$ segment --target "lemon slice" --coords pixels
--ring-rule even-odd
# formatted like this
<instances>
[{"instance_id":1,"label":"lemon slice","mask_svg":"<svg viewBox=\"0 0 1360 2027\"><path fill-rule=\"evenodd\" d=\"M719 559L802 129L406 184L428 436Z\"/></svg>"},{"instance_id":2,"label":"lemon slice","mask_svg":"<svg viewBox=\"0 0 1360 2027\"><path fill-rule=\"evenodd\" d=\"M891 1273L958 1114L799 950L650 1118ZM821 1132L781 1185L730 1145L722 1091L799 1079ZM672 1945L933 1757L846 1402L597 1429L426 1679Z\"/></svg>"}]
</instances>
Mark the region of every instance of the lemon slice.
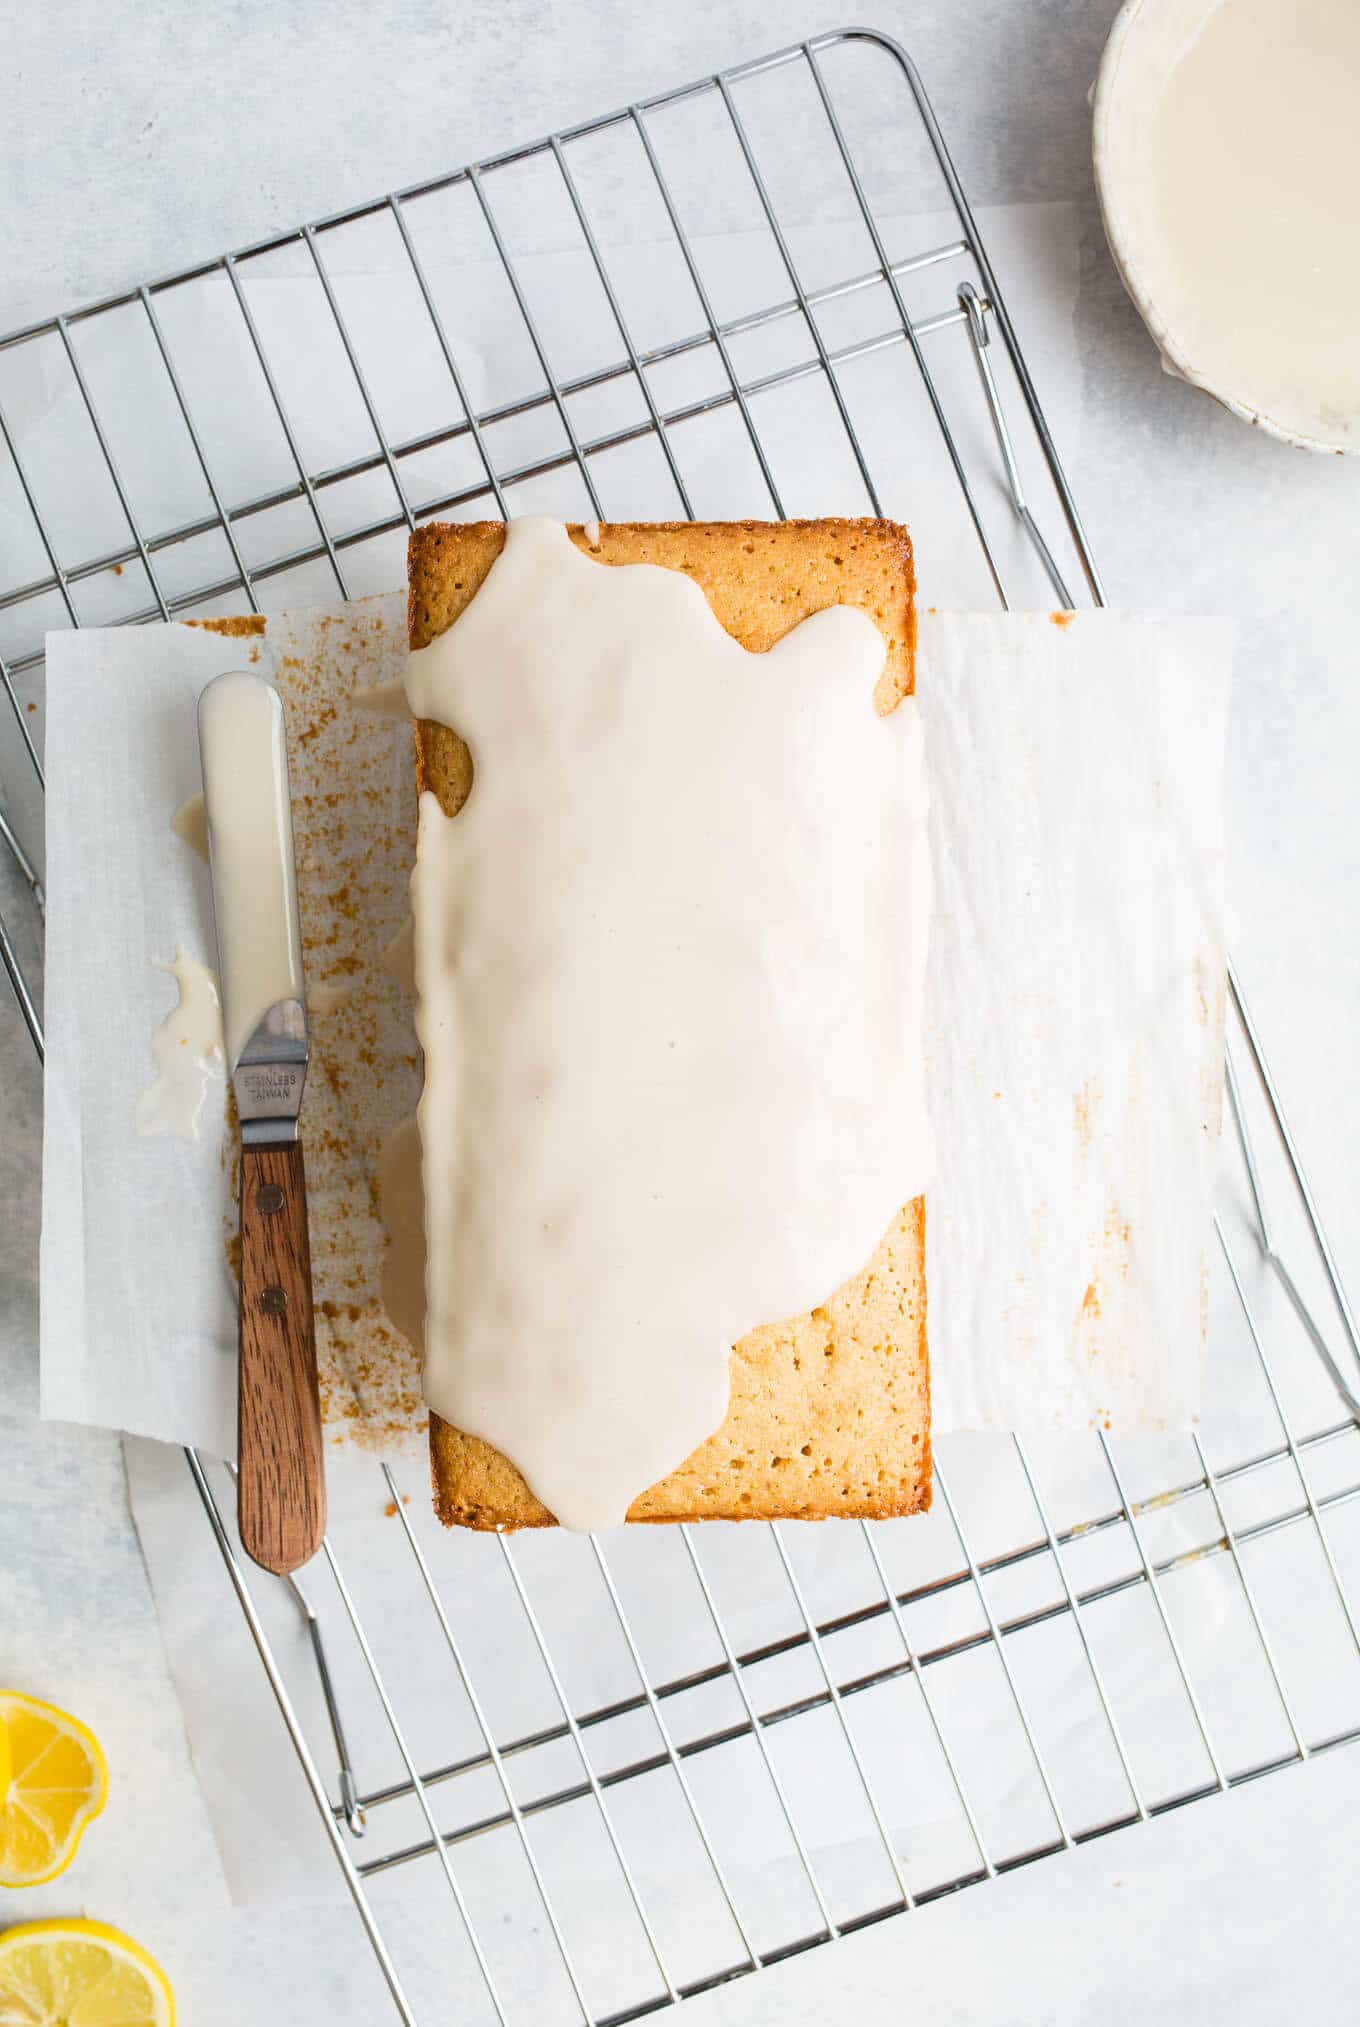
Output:
<instances>
[{"instance_id":1,"label":"lemon slice","mask_svg":"<svg viewBox=\"0 0 1360 2027\"><path fill-rule=\"evenodd\" d=\"M19 1925L0 1935L0 2027L174 2027L174 2002L170 1986L159 1966L147 1952L120 1931L98 1922L70 1918Z\"/></svg>"},{"instance_id":2,"label":"lemon slice","mask_svg":"<svg viewBox=\"0 0 1360 2027\"><path fill-rule=\"evenodd\" d=\"M86 1825L103 1809L107 1791L107 1770L100 1744L86 1727L58 1708L11 1690L0 1693L0 1885L15 1887L36 1885L61 1873L73 1858ZM0 2013L0 2027L8 2026Z\"/></svg>"}]
</instances>

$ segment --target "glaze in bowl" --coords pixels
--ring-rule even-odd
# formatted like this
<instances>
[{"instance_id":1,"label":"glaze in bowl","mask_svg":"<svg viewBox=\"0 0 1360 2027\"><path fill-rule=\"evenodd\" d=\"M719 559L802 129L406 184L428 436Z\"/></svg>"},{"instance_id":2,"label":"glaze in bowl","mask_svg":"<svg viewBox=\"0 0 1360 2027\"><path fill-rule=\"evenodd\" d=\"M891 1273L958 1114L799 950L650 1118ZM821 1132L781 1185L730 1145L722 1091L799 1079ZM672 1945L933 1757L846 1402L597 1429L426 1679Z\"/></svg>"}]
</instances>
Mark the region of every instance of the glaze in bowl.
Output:
<instances>
[{"instance_id":1,"label":"glaze in bowl","mask_svg":"<svg viewBox=\"0 0 1360 2027\"><path fill-rule=\"evenodd\" d=\"M1093 158L1106 237L1124 284L1159 347L1165 369L1203 388L1239 417L1291 444L1319 451L1360 452L1360 263L1354 259L1354 215L1360 179L1360 0L1126 0L1108 41L1093 95Z\"/></svg>"}]
</instances>

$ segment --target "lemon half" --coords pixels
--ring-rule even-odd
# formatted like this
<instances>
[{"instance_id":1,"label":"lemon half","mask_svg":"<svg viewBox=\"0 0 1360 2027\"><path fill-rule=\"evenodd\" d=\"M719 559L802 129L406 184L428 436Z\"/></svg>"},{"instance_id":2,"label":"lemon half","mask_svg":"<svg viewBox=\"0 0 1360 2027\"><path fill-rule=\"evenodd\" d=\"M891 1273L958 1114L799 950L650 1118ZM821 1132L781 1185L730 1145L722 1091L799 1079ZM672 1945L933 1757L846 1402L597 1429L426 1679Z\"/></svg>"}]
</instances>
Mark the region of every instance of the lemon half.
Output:
<instances>
[{"instance_id":1,"label":"lemon half","mask_svg":"<svg viewBox=\"0 0 1360 2027\"><path fill-rule=\"evenodd\" d=\"M0 2027L174 2027L174 2003L170 1985L154 1959L128 1936L102 1923L71 1918L22 1924L0 1935Z\"/></svg>"},{"instance_id":2,"label":"lemon half","mask_svg":"<svg viewBox=\"0 0 1360 2027\"><path fill-rule=\"evenodd\" d=\"M0 1691L0 1886L19 1887L36 1885L59 1875L72 1860L85 1828L104 1806L107 1792L107 1770L100 1745L88 1728L60 1709L15 1691ZM7 2027L4 2014L0 2014L0 2027Z\"/></svg>"}]
</instances>

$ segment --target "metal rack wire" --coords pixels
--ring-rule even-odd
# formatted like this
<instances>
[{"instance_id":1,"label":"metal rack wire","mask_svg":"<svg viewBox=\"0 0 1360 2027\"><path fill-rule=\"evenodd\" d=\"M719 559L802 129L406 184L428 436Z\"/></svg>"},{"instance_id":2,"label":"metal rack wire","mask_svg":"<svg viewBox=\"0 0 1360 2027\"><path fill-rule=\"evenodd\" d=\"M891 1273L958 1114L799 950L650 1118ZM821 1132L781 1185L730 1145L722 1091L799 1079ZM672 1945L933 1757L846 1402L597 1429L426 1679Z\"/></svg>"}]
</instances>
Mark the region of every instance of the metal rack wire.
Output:
<instances>
[{"instance_id":1,"label":"metal rack wire","mask_svg":"<svg viewBox=\"0 0 1360 2027\"><path fill-rule=\"evenodd\" d=\"M980 1480L945 1444L931 1521L854 1527L714 1529L584 1544L440 1539L386 1465L393 1599L361 1597L336 1539L290 1595L308 1631L309 1678L278 1633L279 1598L240 1555L223 1468L191 1451L187 1463L332 1847L402 2021L435 2017L429 1969L406 1963L411 1937L387 1891L408 1878L437 1893L421 1926L446 1928L462 2018L623 2022L975 1883L1360 1738L1360 1634L1354 1605L1360 1448L1356 1323L1235 973L1227 1091L1238 1156L1223 1182L1213 1416L1189 1442L1122 1448L1093 1431L1081 1477L1017 1438ZM136 623L399 581L395 544L427 515L512 509L561 479L600 517L612 501L610 457L636 447L656 454L644 483L651 512L697 511L685 433L721 417L745 433L765 513L784 513L775 396L809 382L829 398L864 503L882 511L906 446L869 445L856 425L856 371L887 352L910 361L930 437L949 461L995 595L1006 604L1018 570L997 518L1023 536L1023 579L1070 604L1075 571L1098 604L1102 585L1004 302L921 83L906 54L884 36L856 29L823 37L0 339L0 414L9 502L29 535L0 582L0 667L19 761L40 785L41 630L47 623ZM395 234L444 390L422 426L398 430L339 278L347 233L378 223ZM296 255L357 400L360 441L342 458L314 458L303 394L285 383L252 287L260 267ZM464 204L524 338L520 385L479 398L422 230L431 206ZM769 256L754 303L718 303L666 123L684 115L715 119ZM550 177L601 292L609 341L567 371L526 281L514 176ZM698 309L692 328L646 336L610 248L611 204L589 194L595 150L625 145ZM242 472L205 420L180 311L197 290L243 342L280 447L274 468ZM24 954L43 900L26 785L11 772L0 954L36 1049L43 1050L37 971ZM8 383L32 367L67 381L87 431L85 462L30 470L6 410ZM815 280L806 273L779 187L804 188L819 145L830 168L824 212L869 254ZM161 412L115 414L98 384L100 324L124 314L143 320ZM554 1594L572 1556L571 1578L614 1656L611 1694L583 1693L565 1663ZM902 179L929 176L957 227L939 244L900 250L883 223ZM990 469L966 459L961 418L937 365L946 346L968 348ZM167 412L192 476L196 505L147 509L148 473L170 458ZM892 102L900 153L884 160L856 136L864 95ZM431 1737L409 1691L417 1667L449 1685L448 1730ZM102 538L62 489L78 479L107 500ZM712 367L705 391L666 391L676 361ZM742 346L778 330L793 351L753 367ZM661 1585L671 1601L663 1653L643 1600ZM736 1790L747 1827L734 1844L722 1788ZM589 401L603 391L633 402L593 423ZM830 323L847 304L867 312L849 337Z\"/></svg>"}]
</instances>

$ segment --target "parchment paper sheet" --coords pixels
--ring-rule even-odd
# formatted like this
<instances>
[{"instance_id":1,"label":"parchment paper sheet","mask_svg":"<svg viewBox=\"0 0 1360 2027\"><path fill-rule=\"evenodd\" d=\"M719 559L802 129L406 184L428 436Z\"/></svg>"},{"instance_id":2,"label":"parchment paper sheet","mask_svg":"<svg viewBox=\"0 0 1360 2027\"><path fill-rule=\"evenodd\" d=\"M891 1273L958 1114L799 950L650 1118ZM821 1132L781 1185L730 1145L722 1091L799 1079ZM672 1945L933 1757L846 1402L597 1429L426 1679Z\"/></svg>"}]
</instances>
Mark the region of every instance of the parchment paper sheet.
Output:
<instances>
[{"instance_id":1,"label":"parchment paper sheet","mask_svg":"<svg viewBox=\"0 0 1360 2027\"><path fill-rule=\"evenodd\" d=\"M928 1078L937 1175L927 1197L929 1321L938 1427L1183 1429L1198 1411L1209 1212L1222 1066L1221 776L1228 673L1227 630L1213 622L925 614L918 691L927 733L936 900L928 989ZM56 765L49 792L49 1048L42 1291L44 1412L233 1454L234 1438L231 1161L220 1130L194 1144L136 1136L131 1111L150 1074L148 1039L174 988L154 965L180 945L211 960L206 870L167 824L196 778L195 696L210 674L255 655L276 674L288 705L302 917L311 985L341 1000L313 1018L315 1057L305 1109L323 1384L332 1431L382 1445L421 1425L414 1356L381 1312L376 1156L383 1131L412 1109L418 1078L406 996L379 961L403 914L414 818L408 729L350 704L352 691L390 676L402 658L402 600L396 596L326 613L271 616L258 637L179 627L53 635L49 708Z\"/></svg>"}]
</instances>

